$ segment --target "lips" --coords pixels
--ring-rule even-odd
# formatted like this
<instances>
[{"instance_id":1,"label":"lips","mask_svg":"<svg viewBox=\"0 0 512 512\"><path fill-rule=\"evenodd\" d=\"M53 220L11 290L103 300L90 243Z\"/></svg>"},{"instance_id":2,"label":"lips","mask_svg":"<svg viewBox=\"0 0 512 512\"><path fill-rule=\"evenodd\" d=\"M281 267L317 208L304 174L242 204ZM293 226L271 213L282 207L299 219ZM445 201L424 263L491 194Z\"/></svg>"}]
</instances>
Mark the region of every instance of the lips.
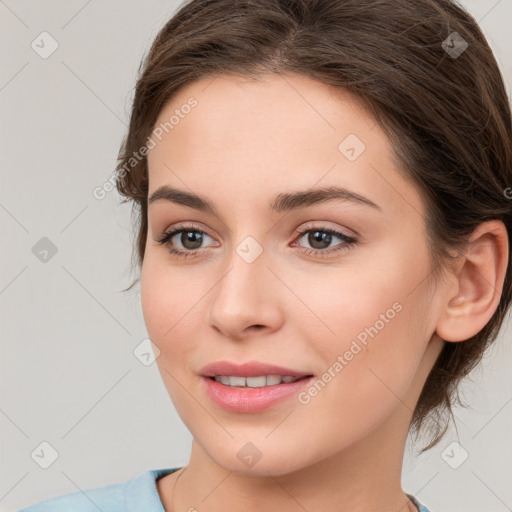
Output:
<instances>
[{"instance_id":1,"label":"lips","mask_svg":"<svg viewBox=\"0 0 512 512\"><path fill-rule=\"evenodd\" d=\"M261 413L271 408L280 406L284 407L306 387L310 385L315 377L293 369L258 363L247 363L243 365L237 365L230 363L220 362L203 367L204 374L201 378L201 388L214 404L230 413ZM256 380L260 372L266 373L270 371L273 376L284 373L297 375L294 381L275 383L260 387L246 386L238 386L238 380L244 381ZM223 384L210 375L218 372L232 374L241 373L245 375L230 375L228 385ZM234 385L230 382L234 380Z\"/></svg>"},{"instance_id":2,"label":"lips","mask_svg":"<svg viewBox=\"0 0 512 512\"><path fill-rule=\"evenodd\" d=\"M298 377L300 378L314 375L309 372L274 365L256 361L252 361L241 364L237 364L227 361L217 361L204 366L200 371L200 375L205 377L226 376L254 377L266 375L274 375Z\"/></svg>"}]
</instances>

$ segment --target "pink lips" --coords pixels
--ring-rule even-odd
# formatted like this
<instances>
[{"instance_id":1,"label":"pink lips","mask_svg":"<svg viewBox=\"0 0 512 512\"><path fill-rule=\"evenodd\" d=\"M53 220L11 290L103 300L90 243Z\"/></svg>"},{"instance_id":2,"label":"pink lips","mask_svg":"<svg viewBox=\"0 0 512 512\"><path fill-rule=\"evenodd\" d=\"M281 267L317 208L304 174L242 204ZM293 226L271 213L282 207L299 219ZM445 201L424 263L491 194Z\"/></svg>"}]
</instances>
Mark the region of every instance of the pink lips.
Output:
<instances>
[{"instance_id":1,"label":"pink lips","mask_svg":"<svg viewBox=\"0 0 512 512\"><path fill-rule=\"evenodd\" d=\"M235 376L240 376L249 377L265 375L275 375L301 377L312 374L307 372L303 372L291 369L255 361L253 361L238 365L227 361L219 361L207 365L202 368L200 372L201 375L207 377L212 377L216 375Z\"/></svg>"},{"instance_id":2,"label":"pink lips","mask_svg":"<svg viewBox=\"0 0 512 512\"><path fill-rule=\"evenodd\" d=\"M201 371L206 393L215 403L224 409L232 412L249 413L255 413L263 411L283 400L292 397L311 382L314 377L309 373L259 362L250 362L240 365L224 361L220 361L204 366ZM214 375L251 377L265 375L274 375L300 377L306 377L294 382L279 384L257 388L228 386L214 380Z\"/></svg>"}]
</instances>

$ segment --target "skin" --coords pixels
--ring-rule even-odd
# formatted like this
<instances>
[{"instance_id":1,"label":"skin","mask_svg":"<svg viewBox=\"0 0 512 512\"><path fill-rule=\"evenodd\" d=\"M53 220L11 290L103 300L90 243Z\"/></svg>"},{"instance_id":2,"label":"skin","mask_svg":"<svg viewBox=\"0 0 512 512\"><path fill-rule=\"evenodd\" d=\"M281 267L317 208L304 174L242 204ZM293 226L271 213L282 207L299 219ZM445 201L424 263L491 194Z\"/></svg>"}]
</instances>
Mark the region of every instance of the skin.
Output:
<instances>
[{"instance_id":1,"label":"skin","mask_svg":"<svg viewBox=\"0 0 512 512\"><path fill-rule=\"evenodd\" d=\"M218 209L219 216L162 200L149 204L147 242L141 277L142 308L149 336L160 351L157 362L163 381L180 417L194 437L187 469L161 478L156 485L166 511L196 509L210 512L323 510L401 512L416 510L401 488L402 458L412 412L426 379L444 343L465 340L480 330L496 310L508 257L506 230L498 220L482 224L471 239L474 244L442 281L434 283L427 251L423 200L415 186L400 173L385 133L353 95L299 75L272 75L259 82L227 76L205 79L186 86L163 108L155 125L165 121L193 95L199 103L148 153L149 195L163 184L203 196ZM227 412L212 402L204 392L199 371L205 364L219 360L269 362L321 376L366 328L371 326L397 302L403 307L307 405L293 397L263 412L250 414ZM271 212L267 204L275 194L329 185L343 186L375 202L382 211L348 201L336 200L285 213ZM323 256L306 254L307 249L318 248L307 235L298 236L297 229L328 227L358 239L354 246ZM199 249L182 245L186 238L176 234L170 243L177 250L202 250L197 257L177 258L154 239L183 221L207 232ZM348 134L356 134L367 148L355 161L349 161L337 148ZM248 235L256 239L263 252L253 263L247 263L235 250ZM263 455L251 468L243 464L236 455L247 442L253 443ZM323 251L343 247L344 242L335 236Z\"/></svg>"}]
</instances>

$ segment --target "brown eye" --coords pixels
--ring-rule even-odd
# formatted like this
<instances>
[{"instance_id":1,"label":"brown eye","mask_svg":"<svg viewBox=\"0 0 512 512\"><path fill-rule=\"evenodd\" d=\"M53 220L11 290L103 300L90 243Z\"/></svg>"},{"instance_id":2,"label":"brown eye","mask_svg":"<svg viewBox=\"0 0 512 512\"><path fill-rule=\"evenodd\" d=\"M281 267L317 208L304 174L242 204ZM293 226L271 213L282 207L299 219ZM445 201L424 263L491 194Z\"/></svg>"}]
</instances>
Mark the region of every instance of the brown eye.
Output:
<instances>
[{"instance_id":1,"label":"brown eye","mask_svg":"<svg viewBox=\"0 0 512 512\"><path fill-rule=\"evenodd\" d=\"M179 235L179 241L186 250L194 250L200 248L203 240L203 234L200 232L192 230L183 230L179 232L174 236Z\"/></svg>"},{"instance_id":2,"label":"brown eye","mask_svg":"<svg viewBox=\"0 0 512 512\"><path fill-rule=\"evenodd\" d=\"M328 248L332 241L333 236L329 233L324 232L320 231L310 231L307 235L307 240L310 245L315 249L324 249Z\"/></svg>"},{"instance_id":3,"label":"brown eye","mask_svg":"<svg viewBox=\"0 0 512 512\"><path fill-rule=\"evenodd\" d=\"M159 237L155 239L160 245L165 245L170 253L177 256L189 256L199 254L202 252L201 246L205 242L207 238L211 238L208 234L203 231L192 226L179 226L165 232Z\"/></svg>"},{"instance_id":4,"label":"brown eye","mask_svg":"<svg viewBox=\"0 0 512 512\"><path fill-rule=\"evenodd\" d=\"M312 247L310 248L305 248L306 254L324 255L329 254L350 248L356 244L357 240L354 238L327 227L309 227L300 231L298 240L306 239L304 241ZM341 240L341 243L336 244L332 249L328 247L337 239Z\"/></svg>"}]
</instances>

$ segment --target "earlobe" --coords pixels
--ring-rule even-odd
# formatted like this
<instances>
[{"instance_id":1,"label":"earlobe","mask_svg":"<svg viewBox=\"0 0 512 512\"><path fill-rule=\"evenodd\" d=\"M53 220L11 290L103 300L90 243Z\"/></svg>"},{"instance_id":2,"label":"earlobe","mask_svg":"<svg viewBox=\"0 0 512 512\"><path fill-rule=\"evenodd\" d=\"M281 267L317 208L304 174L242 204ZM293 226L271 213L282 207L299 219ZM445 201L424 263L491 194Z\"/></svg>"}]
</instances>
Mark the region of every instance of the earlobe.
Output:
<instances>
[{"instance_id":1,"label":"earlobe","mask_svg":"<svg viewBox=\"0 0 512 512\"><path fill-rule=\"evenodd\" d=\"M508 237L505 225L500 220L493 220L482 223L474 230L469 239L469 244L465 252L461 256L461 263L457 267L455 285L446 290L446 300L436 328L436 334L446 341L454 342L467 340L481 331L494 314L499 303L508 263Z\"/></svg>"}]
</instances>

